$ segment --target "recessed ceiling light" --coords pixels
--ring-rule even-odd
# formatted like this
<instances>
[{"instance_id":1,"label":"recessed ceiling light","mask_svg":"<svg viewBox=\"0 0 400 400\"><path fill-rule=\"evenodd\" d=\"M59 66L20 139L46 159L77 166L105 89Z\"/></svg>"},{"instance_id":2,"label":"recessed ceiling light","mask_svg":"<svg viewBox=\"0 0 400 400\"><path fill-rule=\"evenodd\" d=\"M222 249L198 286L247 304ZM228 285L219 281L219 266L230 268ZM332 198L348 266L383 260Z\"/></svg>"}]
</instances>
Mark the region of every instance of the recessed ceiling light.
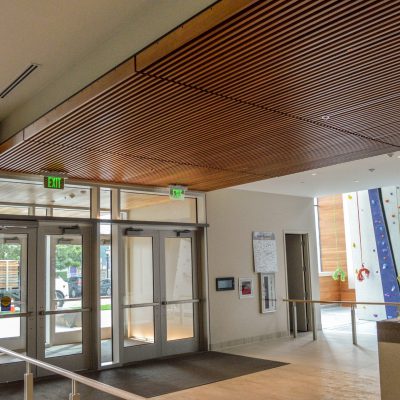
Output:
<instances>
[{"instance_id":1,"label":"recessed ceiling light","mask_svg":"<svg viewBox=\"0 0 400 400\"><path fill-rule=\"evenodd\" d=\"M317 173L313 173L310 175L315 176L317 175Z\"/></svg>"},{"instance_id":2,"label":"recessed ceiling light","mask_svg":"<svg viewBox=\"0 0 400 400\"><path fill-rule=\"evenodd\" d=\"M400 158L400 155L398 155L397 158Z\"/></svg>"},{"instance_id":3,"label":"recessed ceiling light","mask_svg":"<svg viewBox=\"0 0 400 400\"><path fill-rule=\"evenodd\" d=\"M355 183L358 183L360 181L358 180L354 180Z\"/></svg>"}]
</instances>

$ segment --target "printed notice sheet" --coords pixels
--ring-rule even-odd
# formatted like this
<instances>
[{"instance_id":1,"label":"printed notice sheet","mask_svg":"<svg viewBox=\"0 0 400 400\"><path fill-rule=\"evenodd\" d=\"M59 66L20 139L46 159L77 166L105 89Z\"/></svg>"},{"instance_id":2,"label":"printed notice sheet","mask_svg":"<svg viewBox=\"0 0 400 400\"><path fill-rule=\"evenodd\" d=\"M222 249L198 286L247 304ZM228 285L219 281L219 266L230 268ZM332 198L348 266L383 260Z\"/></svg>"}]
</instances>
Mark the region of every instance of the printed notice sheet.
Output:
<instances>
[{"instance_id":1,"label":"printed notice sheet","mask_svg":"<svg viewBox=\"0 0 400 400\"><path fill-rule=\"evenodd\" d=\"M253 232L253 250L254 264L255 272L262 273L277 272L277 254L275 237L274 233L270 232Z\"/></svg>"}]
</instances>

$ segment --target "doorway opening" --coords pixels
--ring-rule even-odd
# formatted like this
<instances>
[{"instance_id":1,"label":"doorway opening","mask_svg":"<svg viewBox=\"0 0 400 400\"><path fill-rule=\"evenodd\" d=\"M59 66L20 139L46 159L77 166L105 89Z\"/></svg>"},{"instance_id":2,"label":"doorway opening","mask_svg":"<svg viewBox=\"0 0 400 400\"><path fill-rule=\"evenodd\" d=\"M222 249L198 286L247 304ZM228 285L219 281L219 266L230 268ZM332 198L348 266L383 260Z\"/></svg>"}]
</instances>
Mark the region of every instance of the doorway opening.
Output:
<instances>
[{"instance_id":1,"label":"doorway opening","mask_svg":"<svg viewBox=\"0 0 400 400\"><path fill-rule=\"evenodd\" d=\"M287 273L288 299L305 300L309 300L311 292L310 267L309 256L309 247L308 234L302 233L285 233L285 248ZM296 308L297 320L297 330L300 332L307 332L312 330L312 312L309 304L303 304L299 303ZM293 331L293 321L292 308L290 307L289 316L290 314L290 331Z\"/></svg>"}]
</instances>

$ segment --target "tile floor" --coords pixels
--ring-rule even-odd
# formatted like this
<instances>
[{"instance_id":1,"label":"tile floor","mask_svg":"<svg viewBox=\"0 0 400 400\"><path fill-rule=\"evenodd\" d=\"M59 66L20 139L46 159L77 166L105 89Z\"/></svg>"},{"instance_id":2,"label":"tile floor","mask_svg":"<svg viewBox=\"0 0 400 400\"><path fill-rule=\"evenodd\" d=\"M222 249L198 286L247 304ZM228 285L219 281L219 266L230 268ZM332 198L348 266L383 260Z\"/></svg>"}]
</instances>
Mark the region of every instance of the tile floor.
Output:
<instances>
[{"instance_id":1,"label":"tile floor","mask_svg":"<svg viewBox=\"0 0 400 400\"><path fill-rule=\"evenodd\" d=\"M267 399L276 400L376 400L380 398L378 354L377 349L377 343L373 325L358 333L358 346L352 345L351 329L344 328L345 324L341 323L339 329L334 330L332 320L330 328L319 332L317 341L312 341L312 334L302 334L296 339L284 338L240 346L224 350L230 353L291 363L289 365L240 377L158 397L157 399L194 400L214 399L219 400L263 400Z\"/></svg>"}]
</instances>

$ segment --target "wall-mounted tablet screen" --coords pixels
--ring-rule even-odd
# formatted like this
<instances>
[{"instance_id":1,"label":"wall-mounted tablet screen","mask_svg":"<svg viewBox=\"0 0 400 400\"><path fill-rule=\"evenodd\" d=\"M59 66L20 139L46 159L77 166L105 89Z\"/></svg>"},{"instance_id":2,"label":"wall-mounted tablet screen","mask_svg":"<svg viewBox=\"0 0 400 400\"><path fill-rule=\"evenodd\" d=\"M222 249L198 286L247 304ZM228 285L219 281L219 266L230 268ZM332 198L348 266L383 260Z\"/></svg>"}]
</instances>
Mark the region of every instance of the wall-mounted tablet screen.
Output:
<instances>
[{"instance_id":1,"label":"wall-mounted tablet screen","mask_svg":"<svg viewBox=\"0 0 400 400\"><path fill-rule=\"evenodd\" d=\"M222 277L220 278L216 278L216 289L217 291L221 291L234 290L235 288L235 278L233 277Z\"/></svg>"}]
</instances>

